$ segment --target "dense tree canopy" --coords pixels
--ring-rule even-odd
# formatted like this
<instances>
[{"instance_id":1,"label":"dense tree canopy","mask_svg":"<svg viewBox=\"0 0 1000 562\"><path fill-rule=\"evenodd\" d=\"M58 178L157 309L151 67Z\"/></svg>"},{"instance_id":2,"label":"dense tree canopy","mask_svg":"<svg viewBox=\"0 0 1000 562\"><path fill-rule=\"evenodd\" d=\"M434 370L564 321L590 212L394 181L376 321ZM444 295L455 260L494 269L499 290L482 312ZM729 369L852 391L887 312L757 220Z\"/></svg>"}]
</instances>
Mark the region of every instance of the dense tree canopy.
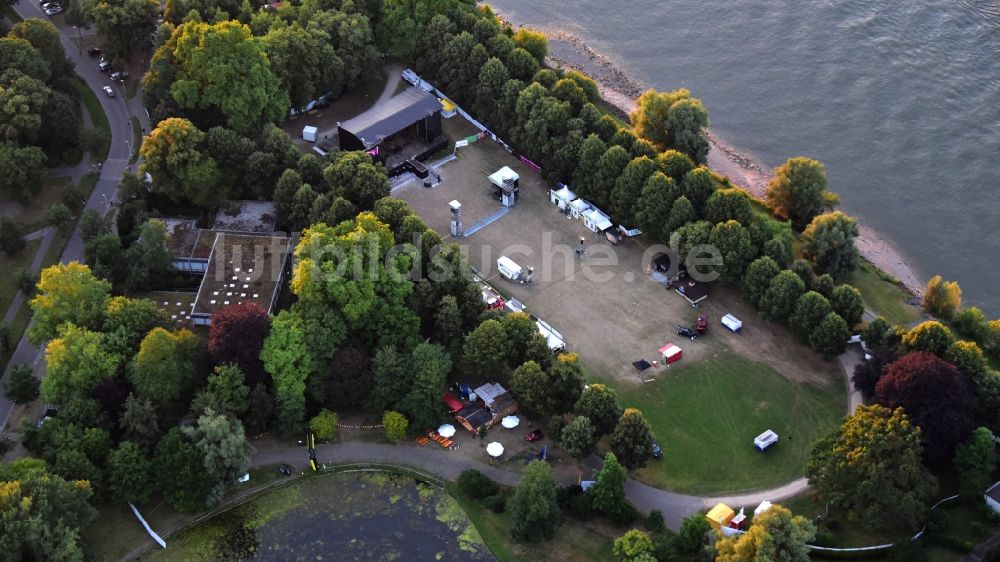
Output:
<instances>
[{"instance_id":1,"label":"dense tree canopy","mask_svg":"<svg viewBox=\"0 0 1000 562\"><path fill-rule=\"evenodd\" d=\"M155 0L83 0L81 7L86 16L87 20L95 24L101 45L109 59L130 60L137 54L143 54L148 46L150 34L155 30L160 13L160 4Z\"/></svg>"},{"instance_id":2,"label":"dense tree canopy","mask_svg":"<svg viewBox=\"0 0 1000 562\"><path fill-rule=\"evenodd\" d=\"M205 136L190 120L179 118L169 118L160 122L144 140L139 152L143 158L142 171L149 174L153 180L153 188L175 200L181 201L186 200L202 207L213 207L224 195L217 190L219 175L217 163L202 153L202 146Z\"/></svg>"},{"instance_id":3,"label":"dense tree canopy","mask_svg":"<svg viewBox=\"0 0 1000 562\"><path fill-rule=\"evenodd\" d=\"M610 443L611 449L623 465L630 470L641 469L652 455L653 440L654 438L649 424L639 410L634 408L625 409L612 434Z\"/></svg>"},{"instance_id":4,"label":"dense tree canopy","mask_svg":"<svg viewBox=\"0 0 1000 562\"><path fill-rule=\"evenodd\" d=\"M961 287L954 281L944 281L939 274L929 280L925 288L923 300L924 310L941 318L948 319L961 307L962 299Z\"/></svg>"},{"instance_id":5,"label":"dense tree canopy","mask_svg":"<svg viewBox=\"0 0 1000 562\"><path fill-rule=\"evenodd\" d=\"M197 117L196 121L205 126L224 125L242 134L258 131L266 123L282 119L290 105L288 93L281 88L281 82L274 74L267 56L265 40L252 36L249 27L235 21L226 21L214 24L191 21L178 26L168 41L154 53L150 68L143 81L147 104L154 107L167 97L182 110Z\"/></svg>"},{"instance_id":6,"label":"dense tree canopy","mask_svg":"<svg viewBox=\"0 0 1000 562\"><path fill-rule=\"evenodd\" d=\"M315 368L313 357L306 343L303 321L299 315L287 310L281 312L273 320L270 333L264 343L260 356L266 370L274 379L276 420L280 430L287 432L299 431L305 422L306 412L305 395L306 381Z\"/></svg>"},{"instance_id":7,"label":"dense tree canopy","mask_svg":"<svg viewBox=\"0 0 1000 562\"><path fill-rule=\"evenodd\" d=\"M45 348L47 368L47 375L42 379L41 390L42 396L47 402L64 405L74 399L86 395L104 379L115 376L123 358L108 352L104 343L104 335L70 324L65 324L59 329L58 338L51 340Z\"/></svg>"},{"instance_id":8,"label":"dense tree canopy","mask_svg":"<svg viewBox=\"0 0 1000 562\"><path fill-rule=\"evenodd\" d=\"M589 385L582 391L581 395L574 408L574 412L579 415L588 417L594 426L595 435L599 437L611 433L622 414L622 407L618 404L616 392L607 386L598 383Z\"/></svg>"},{"instance_id":9,"label":"dense tree canopy","mask_svg":"<svg viewBox=\"0 0 1000 562\"><path fill-rule=\"evenodd\" d=\"M47 176L47 157L41 149L35 146L19 146L16 142L9 141L0 143L0 192L25 203L37 194Z\"/></svg>"},{"instance_id":10,"label":"dense tree canopy","mask_svg":"<svg viewBox=\"0 0 1000 562\"><path fill-rule=\"evenodd\" d=\"M828 437L817 442L810 454L806 469L810 485L833 506L845 511L849 518L875 529L896 528L908 531L922 522L927 508L937 489L936 480L921 463L922 450L920 429L912 425L902 409L891 410L877 406L862 406Z\"/></svg>"},{"instance_id":11,"label":"dense tree canopy","mask_svg":"<svg viewBox=\"0 0 1000 562\"><path fill-rule=\"evenodd\" d=\"M696 162L703 163L707 157L709 145L704 129L708 126L708 115L698 99L692 98L688 90L682 89L671 92L657 92L651 89L646 91L636 100L637 109L631 116L637 135L650 141L662 150L672 148L690 157Z\"/></svg>"},{"instance_id":12,"label":"dense tree canopy","mask_svg":"<svg viewBox=\"0 0 1000 562\"><path fill-rule=\"evenodd\" d=\"M834 193L827 191L827 181L823 165L815 160L803 157L795 157L778 167L767 191L767 202L778 217L791 220L794 227L799 230L804 229L816 215L831 209L840 201Z\"/></svg>"},{"instance_id":13,"label":"dense tree canopy","mask_svg":"<svg viewBox=\"0 0 1000 562\"><path fill-rule=\"evenodd\" d=\"M97 512L89 503L93 493L88 481L69 481L46 471L44 463L25 458L1 467L4 482L0 486L0 537L4 546L3 557L10 560L26 559L43 560L83 560L85 549L82 538L82 531L97 517Z\"/></svg>"},{"instance_id":14,"label":"dense tree canopy","mask_svg":"<svg viewBox=\"0 0 1000 562\"><path fill-rule=\"evenodd\" d=\"M110 283L93 276L89 268L77 262L71 262L66 264L57 264L43 270L38 284L38 293L30 302L34 315L34 321L29 328L28 334L33 343L37 344L44 340L55 336L59 325L69 322L85 328L99 328L102 322L106 303L109 297Z\"/></svg>"},{"instance_id":15,"label":"dense tree canopy","mask_svg":"<svg viewBox=\"0 0 1000 562\"><path fill-rule=\"evenodd\" d=\"M213 314L208 341L208 349L215 364L235 363L246 377L246 381L249 386L265 381L266 377L260 357L261 350L270 331L270 319L262 306L250 301L221 308Z\"/></svg>"},{"instance_id":16,"label":"dense tree canopy","mask_svg":"<svg viewBox=\"0 0 1000 562\"><path fill-rule=\"evenodd\" d=\"M765 561L800 562L809 562L810 558L807 544L811 544L816 534L816 527L803 516L793 516L791 511L779 505L772 505L767 511L755 516L746 533L723 538L716 543L717 555L716 562L761 562Z\"/></svg>"},{"instance_id":17,"label":"dense tree canopy","mask_svg":"<svg viewBox=\"0 0 1000 562\"><path fill-rule=\"evenodd\" d=\"M182 399L195 382L198 339L191 331L184 329L172 332L162 328L154 328L142 340L139 350L134 359L131 374L131 379L139 398L147 398L160 405L171 405Z\"/></svg>"},{"instance_id":18,"label":"dense tree canopy","mask_svg":"<svg viewBox=\"0 0 1000 562\"><path fill-rule=\"evenodd\" d=\"M858 253L853 241L859 234L859 228L856 220L839 211L814 217L802 234L802 247L803 255L812 262L816 270L836 276L856 269L858 265Z\"/></svg>"},{"instance_id":19,"label":"dense tree canopy","mask_svg":"<svg viewBox=\"0 0 1000 562\"><path fill-rule=\"evenodd\" d=\"M559 513L556 497L555 483L551 468L547 462L537 460L532 462L523 470L521 479L508 505L510 511L514 538L529 542L536 542L550 538L554 533Z\"/></svg>"},{"instance_id":20,"label":"dense tree canopy","mask_svg":"<svg viewBox=\"0 0 1000 562\"><path fill-rule=\"evenodd\" d=\"M955 367L930 353L917 352L906 355L886 367L885 374L876 385L875 394L879 403L891 409L903 407L912 423L921 428L926 441L925 452L929 458L939 459L950 455L956 445L964 440L973 426L971 395L967 383Z\"/></svg>"}]
</instances>

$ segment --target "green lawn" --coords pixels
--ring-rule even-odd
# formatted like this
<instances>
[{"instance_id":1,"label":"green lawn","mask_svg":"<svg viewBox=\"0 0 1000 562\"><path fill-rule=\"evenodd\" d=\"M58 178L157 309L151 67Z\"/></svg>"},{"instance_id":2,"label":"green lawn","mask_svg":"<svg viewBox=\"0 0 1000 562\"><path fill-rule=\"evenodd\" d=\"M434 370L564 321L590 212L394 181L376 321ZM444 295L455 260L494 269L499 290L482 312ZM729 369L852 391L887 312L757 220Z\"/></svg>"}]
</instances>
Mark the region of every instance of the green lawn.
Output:
<instances>
[{"instance_id":1,"label":"green lawn","mask_svg":"<svg viewBox=\"0 0 1000 562\"><path fill-rule=\"evenodd\" d=\"M89 114L94 127L104 131L107 139L104 146L97 153L91 155L92 160L100 161L106 160L110 146L110 142L111 134L109 121L96 95L84 81L78 76L74 76L73 83Z\"/></svg>"},{"instance_id":2,"label":"green lawn","mask_svg":"<svg viewBox=\"0 0 1000 562\"><path fill-rule=\"evenodd\" d=\"M846 276L844 281L856 287L861 292L867 308L878 314L883 316L892 324L908 324L921 318L923 313L920 308L906 303L912 297L907 290L870 264L863 261L862 267Z\"/></svg>"},{"instance_id":3,"label":"green lawn","mask_svg":"<svg viewBox=\"0 0 1000 562\"><path fill-rule=\"evenodd\" d=\"M134 164L138 158L139 154L139 148L141 145L143 139L141 122L137 117L133 116L130 119L132 129L133 137L129 162L130 164Z\"/></svg>"},{"instance_id":4,"label":"green lawn","mask_svg":"<svg viewBox=\"0 0 1000 562\"><path fill-rule=\"evenodd\" d=\"M639 479L655 486L685 493L730 493L782 485L803 475L806 456L813 442L836 427L846 413L846 393L841 374L832 366L826 386L792 382L768 366L729 352L722 352L712 357L662 374L656 382L619 390L622 405L640 408L653 427L658 443L664 448L664 459L650 461L649 465L637 473ZM753 438L769 428L780 435L780 442L764 454L753 448Z\"/></svg>"},{"instance_id":5,"label":"green lawn","mask_svg":"<svg viewBox=\"0 0 1000 562\"><path fill-rule=\"evenodd\" d=\"M6 254L0 253L0 270L6 272L0 285L0 320L5 314L18 290L16 286L16 280L13 273L22 268L29 267L39 247L41 239L27 241L25 247L16 256L8 257Z\"/></svg>"}]
</instances>

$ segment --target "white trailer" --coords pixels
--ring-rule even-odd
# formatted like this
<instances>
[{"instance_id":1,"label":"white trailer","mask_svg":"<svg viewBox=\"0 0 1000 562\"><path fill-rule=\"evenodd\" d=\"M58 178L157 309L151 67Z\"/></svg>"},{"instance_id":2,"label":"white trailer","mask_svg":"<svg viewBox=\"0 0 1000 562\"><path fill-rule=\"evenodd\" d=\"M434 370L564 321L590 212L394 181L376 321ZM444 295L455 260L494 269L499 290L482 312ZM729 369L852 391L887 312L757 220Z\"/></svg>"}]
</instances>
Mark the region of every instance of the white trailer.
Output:
<instances>
[{"instance_id":1,"label":"white trailer","mask_svg":"<svg viewBox=\"0 0 1000 562\"><path fill-rule=\"evenodd\" d=\"M737 333L741 331L742 327L742 322L737 318L731 314L725 314L721 319L721 323L728 328L731 332Z\"/></svg>"},{"instance_id":2,"label":"white trailer","mask_svg":"<svg viewBox=\"0 0 1000 562\"><path fill-rule=\"evenodd\" d=\"M532 279L532 269L523 267L519 265L511 259L505 256L502 256L497 259L497 268L499 273L506 278L524 284L531 283Z\"/></svg>"}]
</instances>

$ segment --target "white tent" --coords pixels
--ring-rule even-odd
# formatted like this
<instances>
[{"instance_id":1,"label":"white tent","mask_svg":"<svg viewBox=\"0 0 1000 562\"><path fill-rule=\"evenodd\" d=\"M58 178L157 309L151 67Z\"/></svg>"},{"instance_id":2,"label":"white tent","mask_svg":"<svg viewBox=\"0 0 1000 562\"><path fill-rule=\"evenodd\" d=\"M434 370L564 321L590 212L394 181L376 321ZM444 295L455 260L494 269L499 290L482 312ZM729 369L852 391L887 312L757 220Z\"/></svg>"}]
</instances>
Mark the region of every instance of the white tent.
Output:
<instances>
[{"instance_id":1,"label":"white tent","mask_svg":"<svg viewBox=\"0 0 1000 562\"><path fill-rule=\"evenodd\" d=\"M545 337L550 350L555 351L565 349L565 342L561 334L552 328L553 327L541 319L537 319L536 324L541 335Z\"/></svg>"},{"instance_id":2,"label":"white tent","mask_svg":"<svg viewBox=\"0 0 1000 562\"><path fill-rule=\"evenodd\" d=\"M449 424L443 424L438 428L437 433L443 437L449 438L455 435L456 429L453 425Z\"/></svg>"},{"instance_id":3,"label":"white tent","mask_svg":"<svg viewBox=\"0 0 1000 562\"><path fill-rule=\"evenodd\" d=\"M754 517L756 517L762 513L766 512L766 511L772 507L772 503L766 500L763 500L754 511Z\"/></svg>"},{"instance_id":4,"label":"white tent","mask_svg":"<svg viewBox=\"0 0 1000 562\"><path fill-rule=\"evenodd\" d=\"M520 419L516 416L511 415L503 418L501 424L504 428L511 429L517 427L519 424Z\"/></svg>"},{"instance_id":5,"label":"white tent","mask_svg":"<svg viewBox=\"0 0 1000 562\"><path fill-rule=\"evenodd\" d=\"M505 181L509 180L515 182L515 186L519 177L517 173L507 166L505 166L500 169L489 176L489 179L491 183L498 187L503 188Z\"/></svg>"},{"instance_id":6,"label":"white tent","mask_svg":"<svg viewBox=\"0 0 1000 562\"><path fill-rule=\"evenodd\" d=\"M502 455L504 451L503 445L498 442L493 442L487 445L486 450L489 455L493 457L498 457Z\"/></svg>"},{"instance_id":7,"label":"white tent","mask_svg":"<svg viewBox=\"0 0 1000 562\"><path fill-rule=\"evenodd\" d=\"M559 209L566 209L576 198L576 194L566 186L561 184L558 185L562 185L561 189L550 191L550 199L552 203L558 205Z\"/></svg>"},{"instance_id":8,"label":"white tent","mask_svg":"<svg viewBox=\"0 0 1000 562\"><path fill-rule=\"evenodd\" d=\"M592 207L589 202L581 198L572 201L569 205L571 212L572 217L578 219L582 217L583 213L589 211Z\"/></svg>"},{"instance_id":9,"label":"white tent","mask_svg":"<svg viewBox=\"0 0 1000 562\"><path fill-rule=\"evenodd\" d=\"M594 232L602 232L612 227L612 223L609 216L596 208L592 208L583 214L583 220L586 227Z\"/></svg>"}]
</instances>

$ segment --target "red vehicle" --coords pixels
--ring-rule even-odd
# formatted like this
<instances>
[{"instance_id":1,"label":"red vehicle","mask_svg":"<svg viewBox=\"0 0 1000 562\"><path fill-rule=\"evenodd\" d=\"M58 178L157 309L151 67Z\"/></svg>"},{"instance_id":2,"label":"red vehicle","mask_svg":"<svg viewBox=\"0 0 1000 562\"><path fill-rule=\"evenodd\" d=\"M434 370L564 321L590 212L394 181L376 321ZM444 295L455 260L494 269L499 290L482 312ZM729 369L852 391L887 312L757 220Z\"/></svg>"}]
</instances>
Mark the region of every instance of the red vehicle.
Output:
<instances>
[{"instance_id":1,"label":"red vehicle","mask_svg":"<svg viewBox=\"0 0 1000 562\"><path fill-rule=\"evenodd\" d=\"M541 429L534 429L526 434L526 440L529 442L533 442L539 440L543 438L543 433Z\"/></svg>"},{"instance_id":2,"label":"red vehicle","mask_svg":"<svg viewBox=\"0 0 1000 562\"><path fill-rule=\"evenodd\" d=\"M696 331L699 335L703 335L707 332L708 326L708 316L703 314L698 316L696 324Z\"/></svg>"}]
</instances>

